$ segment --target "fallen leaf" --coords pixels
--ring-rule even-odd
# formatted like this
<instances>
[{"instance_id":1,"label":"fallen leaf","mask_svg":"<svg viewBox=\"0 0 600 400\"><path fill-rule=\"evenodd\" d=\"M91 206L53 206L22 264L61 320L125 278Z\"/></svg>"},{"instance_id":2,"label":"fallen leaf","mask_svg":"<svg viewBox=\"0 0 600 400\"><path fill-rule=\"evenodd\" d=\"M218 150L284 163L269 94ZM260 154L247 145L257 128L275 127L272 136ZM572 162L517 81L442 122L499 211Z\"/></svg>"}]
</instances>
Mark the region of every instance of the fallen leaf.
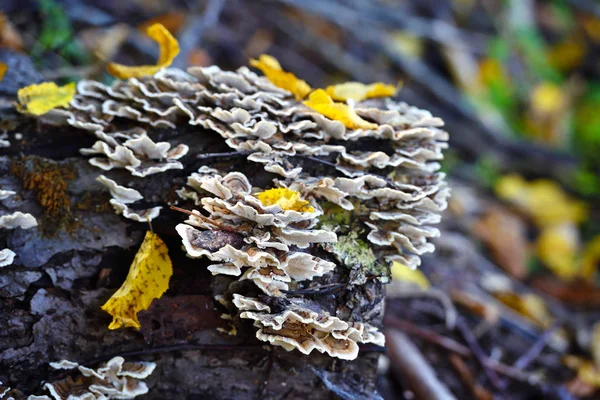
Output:
<instances>
[{"instance_id":1,"label":"fallen leaf","mask_svg":"<svg viewBox=\"0 0 600 400\"><path fill-rule=\"evenodd\" d=\"M565 101L566 97L559 86L550 82L542 82L534 87L530 96L530 103L534 112L545 115L559 112L565 105Z\"/></svg>"},{"instance_id":2,"label":"fallen leaf","mask_svg":"<svg viewBox=\"0 0 600 400\"><path fill-rule=\"evenodd\" d=\"M0 62L0 83L3 80L4 76L8 69L8 66L4 63Z\"/></svg>"},{"instance_id":3,"label":"fallen leaf","mask_svg":"<svg viewBox=\"0 0 600 400\"><path fill-rule=\"evenodd\" d=\"M492 208L473 225L473 230L475 234L489 249L494 259L507 273L516 278L521 279L527 275L527 262L529 255L525 224L521 218L503 208L497 207Z\"/></svg>"},{"instance_id":4,"label":"fallen leaf","mask_svg":"<svg viewBox=\"0 0 600 400\"><path fill-rule=\"evenodd\" d=\"M161 69L170 66L175 57L180 53L179 45L177 41L165 27L161 23L151 25L145 33L159 44L160 52L159 58L156 65L130 66L114 63L108 63L108 69L109 73L114 76L121 79L125 79L150 75L154 74Z\"/></svg>"},{"instance_id":5,"label":"fallen leaf","mask_svg":"<svg viewBox=\"0 0 600 400\"><path fill-rule=\"evenodd\" d=\"M519 313L538 325L542 327L547 328L551 325L554 320L547 307L542 297L531 293L523 294L522 295L512 292L496 292L492 294L501 302L508 307Z\"/></svg>"},{"instance_id":6,"label":"fallen leaf","mask_svg":"<svg viewBox=\"0 0 600 400\"><path fill-rule=\"evenodd\" d=\"M591 284L586 281L573 280L572 282L564 282L552 276L538 276L530 281L531 286L569 305L588 310L593 310L600 307L600 289Z\"/></svg>"},{"instance_id":7,"label":"fallen leaf","mask_svg":"<svg viewBox=\"0 0 600 400\"><path fill-rule=\"evenodd\" d=\"M566 39L552 46L547 50L546 55L549 64L555 68L562 71L568 71L580 65L584 59L587 51L585 41L584 39L574 36Z\"/></svg>"},{"instance_id":8,"label":"fallen leaf","mask_svg":"<svg viewBox=\"0 0 600 400\"><path fill-rule=\"evenodd\" d=\"M68 106L76 91L76 83L70 83L59 87L53 82L42 82L44 83L31 85L18 90L18 107L19 111L26 112L35 115L42 115L55 108L61 106L65 107Z\"/></svg>"},{"instance_id":9,"label":"fallen leaf","mask_svg":"<svg viewBox=\"0 0 600 400\"><path fill-rule=\"evenodd\" d=\"M302 103L329 118L340 121L347 127L351 129L376 129L378 125L367 121L358 116L352 108L346 104L342 103L335 103L327 93L322 89L318 89L310 94L308 99Z\"/></svg>"},{"instance_id":10,"label":"fallen leaf","mask_svg":"<svg viewBox=\"0 0 600 400\"><path fill-rule=\"evenodd\" d=\"M600 262L600 235L597 235L588 242L585 247L583 252L581 272L582 277L590 282L595 282L598 269Z\"/></svg>"},{"instance_id":11,"label":"fallen leaf","mask_svg":"<svg viewBox=\"0 0 600 400\"><path fill-rule=\"evenodd\" d=\"M359 82L348 82L327 87L326 91L333 100L340 101L346 101L349 99L359 102L369 98L394 96L397 92L397 87L393 85L379 82L367 85Z\"/></svg>"},{"instance_id":12,"label":"fallen leaf","mask_svg":"<svg viewBox=\"0 0 600 400\"><path fill-rule=\"evenodd\" d=\"M576 226L571 223L564 223L550 226L544 228L536 240L536 248L539 259L559 278L565 281L570 281L581 274L576 258L579 246L579 233Z\"/></svg>"},{"instance_id":13,"label":"fallen leaf","mask_svg":"<svg viewBox=\"0 0 600 400\"><path fill-rule=\"evenodd\" d=\"M102 309L113 316L113 320L109 326L111 330L127 327L141 328L137 315L138 312L149 308L153 300L161 297L168 288L170 278L173 272L172 263L168 254L168 249L163 241L153 232L148 231L141 246L132 263L127 278L119 290L103 305Z\"/></svg>"},{"instance_id":14,"label":"fallen leaf","mask_svg":"<svg viewBox=\"0 0 600 400\"><path fill-rule=\"evenodd\" d=\"M495 186L495 193L501 198L514 204L532 217L538 226L542 227L558 223L567 222L579 223L585 220L587 215L587 207L585 203L576 200L567 195L557 183L546 179L541 179L528 182L518 175L505 175L499 179Z\"/></svg>"},{"instance_id":15,"label":"fallen leaf","mask_svg":"<svg viewBox=\"0 0 600 400\"><path fill-rule=\"evenodd\" d=\"M314 209L308 201L300 198L300 193L296 191L286 188L274 188L261 192L256 195L263 205L268 206L277 204L284 210L293 210L303 212L314 212Z\"/></svg>"},{"instance_id":16,"label":"fallen leaf","mask_svg":"<svg viewBox=\"0 0 600 400\"><path fill-rule=\"evenodd\" d=\"M405 282L413 284L425 290L429 289L431 285L429 281L425 275L421 271L417 269L413 269L395 260L392 264L391 269L392 281L401 282Z\"/></svg>"},{"instance_id":17,"label":"fallen leaf","mask_svg":"<svg viewBox=\"0 0 600 400\"><path fill-rule=\"evenodd\" d=\"M269 80L276 86L289 91L293 93L297 100L303 99L312 89L307 82L298 78L292 73L284 71L278 61L270 55L262 54L257 61L256 59L250 59L250 65L261 70Z\"/></svg>"},{"instance_id":18,"label":"fallen leaf","mask_svg":"<svg viewBox=\"0 0 600 400\"><path fill-rule=\"evenodd\" d=\"M12 24L4 13L0 12L0 47L4 48L8 48L17 52L22 52L24 48L23 40L20 34L13 24Z\"/></svg>"},{"instance_id":19,"label":"fallen leaf","mask_svg":"<svg viewBox=\"0 0 600 400\"><path fill-rule=\"evenodd\" d=\"M563 363L568 367L572 369L577 371L577 380L581 381L595 390L600 389L600 367L596 366L592 361L585 359L581 357L570 355L568 355L563 358Z\"/></svg>"}]
</instances>

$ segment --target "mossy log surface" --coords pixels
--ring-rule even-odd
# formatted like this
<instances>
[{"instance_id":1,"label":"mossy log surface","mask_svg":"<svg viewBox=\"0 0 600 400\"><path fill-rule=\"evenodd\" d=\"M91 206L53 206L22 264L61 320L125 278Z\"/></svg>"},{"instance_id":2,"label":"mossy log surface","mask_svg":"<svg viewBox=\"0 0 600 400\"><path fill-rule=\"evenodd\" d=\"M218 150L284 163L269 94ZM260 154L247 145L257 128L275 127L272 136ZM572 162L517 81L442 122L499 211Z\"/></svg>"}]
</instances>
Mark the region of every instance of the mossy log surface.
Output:
<instances>
[{"instance_id":1,"label":"mossy log surface","mask_svg":"<svg viewBox=\"0 0 600 400\"><path fill-rule=\"evenodd\" d=\"M14 264L0 269L0 382L26 394L44 394L43 383L66 377L67 372L50 369L48 362L66 359L92 366L119 354L130 360L152 360L158 367L146 381L150 390L142 399L220 399L333 398L335 390L344 390L361 398L376 398L375 385L378 347L364 346L355 361L340 361L315 352L309 356L272 347L256 340L250 321L239 321L237 336L229 336L216 329L229 327L220 315L226 311L212 299L220 284L205 268L207 262L186 258L174 228L186 215L167 209L167 204L175 199L175 190L185 184L186 177L201 165L209 164L226 170L238 170L253 178L253 183L269 185L273 177L257 165L246 163L244 156L197 161L198 154L230 151L217 134L190 127L149 131L152 139L189 144L190 152L182 161L186 168L141 178L132 177L126 170L109 170L105 175L140 191L149 205L163 205L162 213L151 225L168 245L174 268L169 290L146 311L140 313L141 331L131 329L107 330L111 317L99 308L122 283L148 226L116 215L108 203L111 194L94 178L104 172L90 165L77 149L93 144L93 137L70 127L53 127L39 124L4 109L4 120L11 146L0 150L0 187L16 191L17 195L0 202L2 214L18 210L33 214L41 225L31 229L0 230L0 248L11 248L17 255ZM363 313L375 324L381 323L383 300L382 284L375 280L355 292L348 290L309 295L326 310L343 309L349 303L353 318ZM349 271L342 267L320 280L321 284L349 282Z\"/></svg>"}]
</instances>

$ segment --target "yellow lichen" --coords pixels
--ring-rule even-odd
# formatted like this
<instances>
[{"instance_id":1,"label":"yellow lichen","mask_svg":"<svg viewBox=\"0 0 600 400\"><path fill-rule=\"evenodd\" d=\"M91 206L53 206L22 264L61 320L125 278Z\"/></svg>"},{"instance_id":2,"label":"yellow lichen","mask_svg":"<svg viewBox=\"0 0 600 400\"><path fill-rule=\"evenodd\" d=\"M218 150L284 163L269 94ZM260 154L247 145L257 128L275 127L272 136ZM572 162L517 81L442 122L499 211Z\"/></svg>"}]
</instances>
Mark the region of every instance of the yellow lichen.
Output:
<instances>
[{"instance_id":1,"label":"yellow lichen","mask_svg":"<svg viewBox=\"0 0 600 400\"><path fill-rule=\"evenodd\" d=\"M279 205L284 210L291 210L303 212L314 212L314 209L308 201L300 198L300 193L296 191L286 188L274 188L258 193L256 196L264 206Z\"/></svg>"},{"instance_id":2,"label":"yellow lichen","mask_svg":"<svg viewBox=\"0 0 600 400\"><path fill-rule=\"evenodd\" d=\"M253 59L250 60L250 65L261 70L270 81L276 86L289 91L293 93L297 100L303 99L312 89L305 81L298 78L292 73L284 71L278 61L274 57L264 54L259 57L259 60Z\"/></svg>"},{"instance_id":3,"label":"yellow lichen","mask_svg":"<svg viewBox=\"0 0 600 400\"><path fill-rule=\"evenodd\" d=\"M156 65L128 66L116 63L109 63L107 68L109 73L117 78L124 79L152 75L159 71L162 68L168 67L179 53L180 49L177 41L165 27L161 23L157 23L150 26L146 31L147 36L154 40L158 43L160 50L159 58Z\"/></svg>"}]
</instances>

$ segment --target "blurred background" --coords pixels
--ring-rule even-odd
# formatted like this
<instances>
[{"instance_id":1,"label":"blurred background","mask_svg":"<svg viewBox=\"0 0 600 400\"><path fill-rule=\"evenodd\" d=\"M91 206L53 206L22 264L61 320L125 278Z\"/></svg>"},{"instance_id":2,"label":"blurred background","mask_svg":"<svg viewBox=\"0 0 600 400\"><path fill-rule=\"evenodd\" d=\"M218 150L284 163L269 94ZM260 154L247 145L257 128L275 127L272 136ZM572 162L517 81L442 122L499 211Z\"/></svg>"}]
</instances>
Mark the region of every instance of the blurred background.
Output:
<instances>
[{"instance_id":1,"label":"blurred background","mask_svg":"<svg viewBox=\"0 0 600 400\"><path fill-rule=\"evenodd\" d=\"M380 364L379 393L386 399L416 398L422 389L450 391L459 399L491 399L494 394L517 399L554 398L600 398L600 292L598 272L600 253L600 3L593 0L283 0L279 1L193 0L0 0L0 59L13 63L0 86L0 93L10 95L26 84L48 79L61 83L89 78L109 83L113 79L105 70L110 60L131 65L154 64L159 47L142 33L151 23L160 22L178 38L181 49L173 67L218 65L224 69L235 69L264 52L275 56L283 66L315 87L348 81L403 83L397 98L445 119L451 145L440 168L448 175L453 194L442 224L436 253L425 257L420 271L393 269L394 282L389 286L386 319L389 347ZM417 347L415 354L404 354L411 342ZM426 374L429 365L435 374Z\"/></svg>"}]
</instances>

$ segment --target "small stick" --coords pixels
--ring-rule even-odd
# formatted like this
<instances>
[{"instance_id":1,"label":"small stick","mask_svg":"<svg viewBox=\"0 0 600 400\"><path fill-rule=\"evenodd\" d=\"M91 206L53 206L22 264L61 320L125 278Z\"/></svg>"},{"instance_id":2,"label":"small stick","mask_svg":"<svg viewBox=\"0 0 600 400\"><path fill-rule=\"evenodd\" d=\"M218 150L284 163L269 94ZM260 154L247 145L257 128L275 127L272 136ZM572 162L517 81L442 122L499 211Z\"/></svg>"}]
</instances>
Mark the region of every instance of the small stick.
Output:
<instances>
[{"instance_id":1,"label":"small stick","mask_svg":"<svg viewBox=\"0 0 600 400\"><path fill-rule=\"evenodd\" d=\"M385 333L387 343L388 355L394 368L393 370L414 394L416 398L423 399L455 400L455 398L445 384L438 379L434 370L427 360L405 334L397 330L389 329Z\"/></svg>"},{"instance_id":2,"label":"small stick","mask_svg":"<svg viewBox=\"0 0 600 400\"><path fill-rule=\"evenodd\" d=\"M448 337L443 336L435 332L418 326L409 321L394 317L388 316L385 319L385 325L401 330L411 335L417 336L421 339L445 349L453 352L463 357L471 357L474 355L469 348L454 340ZM534 375L528 374L511 366L497 362L493 362L486 357L485 362L487 367L492 369L506 376L515 380L530 383L538 381Z\"/></svg>"},{"instance_id":3,"label":"small stick","mask_svg":"<svg viewBox=\"0 0 600 400\"><path fill-rule=\"evenodd\" d=\"M191 215L198 218L223 230L227 231L231 233L238 233L237 231L232 228L219 223L209 218L204 216L199 213L195 213L191 211L187 210L174 206L170 206L171 209L177 211L187 214Z\"/></svg>"},{"instance_id":4,"label":"small stick","mask_svg":"<svg viewBox=\"0 0 600 400\"><path fill-rule=\"evenodd\" d=\"M543 332L536 341L513 365L516 368L520 369L524 369L541 353L545 346L547 341L557 328L559 324L558 321L551 325L548 329Z\"/></svg>"},{"instance_id":5,"label":"small stick","mask_svg":"<svg viewBox=\"0 0 600 400\"><path fill-rule=\"evenodd\" d=\"M457 320L456 326L459 331L467 343L474 357L483 368L483 371L491 383L497 390L502 391L504 390L504 385L494 370L488 367L488 359L483 350L468 327L462 320Z\"/></svg>"}]
</instances>

